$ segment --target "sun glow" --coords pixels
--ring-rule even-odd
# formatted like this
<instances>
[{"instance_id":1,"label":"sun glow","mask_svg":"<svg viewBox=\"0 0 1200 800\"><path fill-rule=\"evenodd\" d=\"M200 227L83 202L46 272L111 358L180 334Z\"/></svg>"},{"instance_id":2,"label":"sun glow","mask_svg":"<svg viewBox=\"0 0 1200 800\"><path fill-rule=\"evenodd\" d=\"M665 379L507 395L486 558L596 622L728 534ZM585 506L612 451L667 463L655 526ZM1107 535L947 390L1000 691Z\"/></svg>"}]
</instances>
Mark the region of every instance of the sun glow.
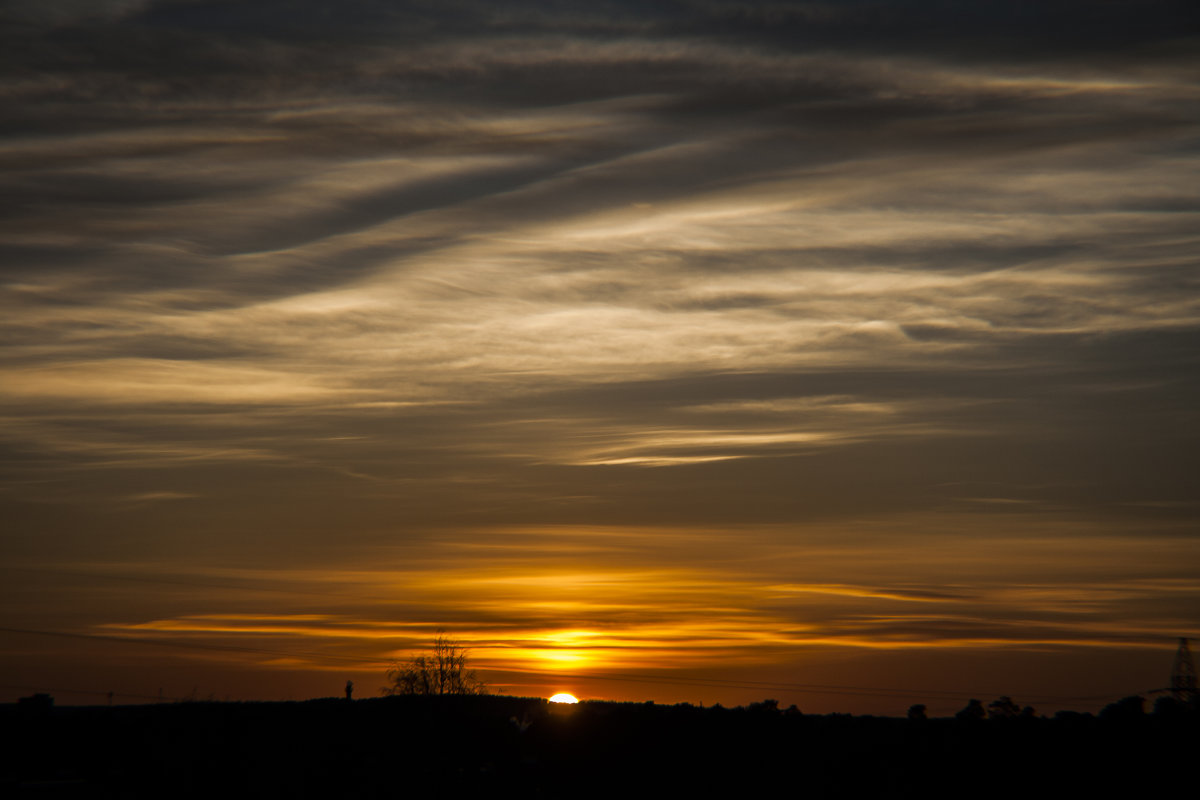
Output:
<instances>
[{"instance_id":1,"label":"sun glow","mask_svg":"<svg viewBox=\"0 0 1200 800\"><path fill-rule=\"evenodd\" d=\"M553 703L574 704L579 702L576 697L568 693L558 693L549 698L549 702Z\"/></svg>"}]
</instances>

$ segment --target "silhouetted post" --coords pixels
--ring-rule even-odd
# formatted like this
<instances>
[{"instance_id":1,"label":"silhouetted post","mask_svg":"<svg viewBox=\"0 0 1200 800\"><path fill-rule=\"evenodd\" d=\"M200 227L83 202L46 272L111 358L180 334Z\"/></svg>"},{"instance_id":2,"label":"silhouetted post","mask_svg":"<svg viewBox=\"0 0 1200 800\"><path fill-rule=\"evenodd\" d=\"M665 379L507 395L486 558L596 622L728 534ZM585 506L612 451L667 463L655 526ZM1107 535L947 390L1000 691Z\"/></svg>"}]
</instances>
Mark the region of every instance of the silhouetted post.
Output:
<instances>
[{"instance_id":1,"label":"silhouetted post","mask_svg":"<svg viewBox=\"0 0 1200 800\"><path fill-rule=\"evenodd\" d=\"M345 687L345 696L347 701L350 701L352 699L353 685L353 680L347 680Z\"/></svg>"}]
</instances>

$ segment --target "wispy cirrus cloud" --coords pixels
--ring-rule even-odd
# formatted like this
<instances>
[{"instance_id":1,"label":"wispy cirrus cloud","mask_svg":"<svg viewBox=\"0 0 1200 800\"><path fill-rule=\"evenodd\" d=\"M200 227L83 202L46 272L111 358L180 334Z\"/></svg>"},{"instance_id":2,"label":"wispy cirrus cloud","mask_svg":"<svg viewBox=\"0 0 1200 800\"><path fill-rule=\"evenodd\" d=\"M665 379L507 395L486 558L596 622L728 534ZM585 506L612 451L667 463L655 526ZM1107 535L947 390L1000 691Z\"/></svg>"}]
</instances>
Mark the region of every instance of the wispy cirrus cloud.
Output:
<instances>
[{"instance_id":1,"label":"wispy cirrus cloud","mask_svg":"<svg viewBox=\"0 0 1200 800\"><path fill-rule=\"evenodd\" d=\"M270 651L304 650L319 665L322 651L336 661L350 655L377 664L423 649L436 629L447 629L472 650L479 665L488 669L662 670L711 667L720 663L765 663L833 649L868 650L1005 650L1041 652L1048 648L1155 649L1186 621L1197 599L1194 585L1177 571L1179 552L1194 549L1185 539L1155 538L1176 551L1151 565L1129 560L1137 546L1123 539L1077 532L1073 541L1005 535L975 542L941 535L908 536L891 542L862 530L872 543L804 531L720 530L547 529L479 532L410 551L393 566L276 570L191 570L177 578L181 592L197 581L223 581L235 609L262 590L283 590L292 609L322 598L327 611L209 612L101 625L101 629L126 635L237 642ZM899 558L909 567L902 581L891 567ZM673 566L655 554L659 551L675 555ZM1075 555L1069 565L1058 557L1065 550ZM844 579L835 583L820 578L834 573Z\"/></svg>"}]
</instances>

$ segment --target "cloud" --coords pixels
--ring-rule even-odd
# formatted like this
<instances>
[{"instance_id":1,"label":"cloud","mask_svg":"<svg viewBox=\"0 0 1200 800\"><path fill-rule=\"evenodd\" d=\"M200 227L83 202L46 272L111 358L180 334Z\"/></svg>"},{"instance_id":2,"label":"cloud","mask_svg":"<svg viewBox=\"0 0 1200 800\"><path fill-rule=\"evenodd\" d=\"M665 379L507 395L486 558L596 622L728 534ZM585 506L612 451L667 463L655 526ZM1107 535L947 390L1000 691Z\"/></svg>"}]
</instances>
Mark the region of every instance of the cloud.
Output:
<instances>
[{"instance_id":1,"label":"cloud","mask_svg":"<svg viewBox=\"0 0 1200 800\"><path fill-rule=\"evenodd\" d=\"M148 8L156 0L48 0L44 3L33 0L16 0L7 4L2 14L9 19L27 23L61 26L99 20L111 21L130 16Z\"/></svg>"},{"instance_id":2,"label":"cloud","mask_svg":"<svg viewBox=\"0 0 1200 800\"><path fill-rule=\"evenodd\" d=\"M872 546L810 531L795 541L767 528L720 531L546 528L542 530L482 531L458 538L460 552L444 540L377 568L240 571L187 570L212 585L214 574L265 590L289 586L271 604L286 609L313 593L338 612L213 612L101 625L101 630L173 641L227 641L272 652L305 652L313 664L354 656L367 666L422 649L436 628L445 628L471 650L473 661L487 669L667 670L804 658L812 650L988 650L1043 651L1047 648L1154 649L1187 625L1197 599L1194 584L1178 574L1176 558L1166 557L1147 572L1148 564L1131 565L1128 554L1144 544L1078 532L1073 542L1008 534L973 540L938 536L872 537ZM871 577L885 575L898 557L909 567L907 582L875 584ZM672 565L643 557L660 548L677 556ZM826 573L844 576L841 584L803 580ZM1075 561L1057 557L1067 547Z\"/></svg>"},{"instance_id":3,"label":"cloud","mask_svg":"<svg viewBox=\"0 0 1200 800\"><path fill-rule=\"evenodd\" d=\"M187 493L170 491L154 491L150 492L144 492L128 496L125 500L138 503L190 499L197 497L197 495Z\"/></svg>"}]
</instances>

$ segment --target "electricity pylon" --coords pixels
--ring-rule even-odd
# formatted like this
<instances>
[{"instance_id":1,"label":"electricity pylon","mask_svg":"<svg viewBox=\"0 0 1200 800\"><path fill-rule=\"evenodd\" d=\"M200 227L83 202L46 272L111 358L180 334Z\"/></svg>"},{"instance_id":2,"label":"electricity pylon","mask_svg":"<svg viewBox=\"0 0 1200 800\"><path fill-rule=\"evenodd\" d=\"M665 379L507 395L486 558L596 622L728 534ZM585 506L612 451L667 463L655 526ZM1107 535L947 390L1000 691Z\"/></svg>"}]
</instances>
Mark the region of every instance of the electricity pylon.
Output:
<instances>
[{"instance_id":1,"label":"electricity pylon","mask_svg":"<svg viewBox=\"0 0 1200 800\"><path fill-rule=\"evenodd\" d=\"M1198 688L1196 668L1192 658L1187 638L1180 637L1179 646L1174 661L1170 683L1170 690L1174 699L1181 702L1191 702L1197 695Z\"/></svg>"}]
</instances>

